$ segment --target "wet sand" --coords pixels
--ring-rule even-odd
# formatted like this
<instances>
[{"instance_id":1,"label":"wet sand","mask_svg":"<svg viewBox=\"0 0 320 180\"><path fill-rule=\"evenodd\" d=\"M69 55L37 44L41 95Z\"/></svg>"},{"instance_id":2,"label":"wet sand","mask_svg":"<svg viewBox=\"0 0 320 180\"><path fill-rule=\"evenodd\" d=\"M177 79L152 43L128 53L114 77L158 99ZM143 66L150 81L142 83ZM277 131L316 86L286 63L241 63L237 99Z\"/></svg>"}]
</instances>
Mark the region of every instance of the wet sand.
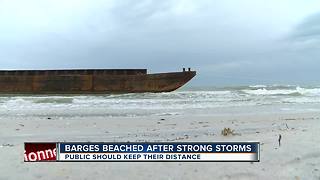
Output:
<instances>
[{"instance_id":1,"label":"wet sand","mask_svg":"<svg viewBox=\"0 0 320 180\"><path fill-rule=\"evenodd\" d=\"M83 117L72 117L18 116L0 117L0 179L107 179L219 179L320 179L320 113L282 114L220 115L168 116L132 117L105 117L101 116ZM195 163L173 162L125 162L55 163L23 163L23 145L25 141L80 141L143 142L147 141L154 142L205 141L259 141L261 145L261 161L256 163L240 162L199 162ZM223 128L230 128L235 131L233 135L223 136L221 132ZM278 142L279 133L282 137L280 148Z\"/></svg>"}]
</instances>

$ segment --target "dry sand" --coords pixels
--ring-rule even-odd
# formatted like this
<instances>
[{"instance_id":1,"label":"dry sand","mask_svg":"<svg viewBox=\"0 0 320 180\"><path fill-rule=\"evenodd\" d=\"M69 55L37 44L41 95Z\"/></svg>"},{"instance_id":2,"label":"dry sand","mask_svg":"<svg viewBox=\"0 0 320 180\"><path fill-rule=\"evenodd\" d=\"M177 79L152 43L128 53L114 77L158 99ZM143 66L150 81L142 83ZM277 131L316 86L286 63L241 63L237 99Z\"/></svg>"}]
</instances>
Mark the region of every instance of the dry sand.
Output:
<instances>
[{"instance_id":1,"label":"dry sand","mask_svg":"<svg viewBox=\"0 0 320 180\"><path fill-rule=\"evenodd\" d=\"M304 114L270 114L209 116L162 116L117 118L103 117L49 117L40 116L12 117L0 117L0 179L81 179L207 179L320 179L320 113L306 113ZM24 141L92 141L141 142L148 141L152 142L183 141L261 141L261 161L256 163L240 162L199 162L195 163L173 162L94 162L86 163L82 162L74 163L23 163L23 145ZM227 126L235 131L236 135L222 136L221 130ZM278 135L282 134L282 142L280 148L278 144Z\"/></svg>"}]
</instances>

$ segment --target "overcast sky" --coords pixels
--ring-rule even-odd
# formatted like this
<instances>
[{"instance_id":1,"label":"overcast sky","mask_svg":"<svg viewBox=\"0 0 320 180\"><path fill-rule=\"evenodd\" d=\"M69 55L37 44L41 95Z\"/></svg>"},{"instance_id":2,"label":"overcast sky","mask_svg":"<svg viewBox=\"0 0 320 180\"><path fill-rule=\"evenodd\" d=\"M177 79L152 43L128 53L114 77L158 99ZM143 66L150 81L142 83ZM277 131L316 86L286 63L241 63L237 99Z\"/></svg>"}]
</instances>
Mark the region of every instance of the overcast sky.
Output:
<instances>
[{"instance_id":1,"label":"overcast sky","mask_svg":"<svg viewBox=\"0 0 320 180\"><path fill-rule=\"evenodd\" d=\"M190 67L198 71L198 77L192 81L191 85L206 85L211 86L257 84L320 84L320 2L316 0L264 0L162 0L19 0L0 0L0 69L7 69L101 68L148 68L150 72L182 71L182 67Z\"/></svg>"}]
</instances>

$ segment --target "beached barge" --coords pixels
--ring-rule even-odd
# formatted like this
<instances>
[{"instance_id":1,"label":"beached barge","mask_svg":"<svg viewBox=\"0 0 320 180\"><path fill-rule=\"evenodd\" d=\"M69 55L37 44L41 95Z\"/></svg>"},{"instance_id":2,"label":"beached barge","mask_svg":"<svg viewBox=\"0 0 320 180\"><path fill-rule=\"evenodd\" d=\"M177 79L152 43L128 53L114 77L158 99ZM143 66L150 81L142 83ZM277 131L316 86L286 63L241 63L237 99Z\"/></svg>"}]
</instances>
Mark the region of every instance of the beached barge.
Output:
<instances>
[{"instance_id":1,"label":"beached barge","mask_svg":"<svg viewBox=\"0 0 320 180\"><path fill-rule=\"evenodd\" d=\"M131 93L154 92L167 92L175 90L182 86L190 80L196 75L196 71L191 71L189 67L187 72L184 68L182 72L159 73L155 74L147 74L147 69L85 69L63 70L4 70L0 71L0 93L19 93L23 94L27 93L38 94L73 94L96 93Z\"/></svg>"}]
</instances>

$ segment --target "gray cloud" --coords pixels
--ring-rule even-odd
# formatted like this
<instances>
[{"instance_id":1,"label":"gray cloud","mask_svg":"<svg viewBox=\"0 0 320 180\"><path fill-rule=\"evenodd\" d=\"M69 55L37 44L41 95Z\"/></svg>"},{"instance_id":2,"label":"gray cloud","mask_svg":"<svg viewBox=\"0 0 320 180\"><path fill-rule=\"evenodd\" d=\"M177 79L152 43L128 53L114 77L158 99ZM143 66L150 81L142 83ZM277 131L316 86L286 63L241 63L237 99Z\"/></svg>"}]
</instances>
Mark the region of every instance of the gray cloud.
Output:
<instances>
[{"instance_id":1,"label":"gray cloud","mask_svg":"<svg viewBox=\"0 0 320 180\"><path fill-rule=\"evenodd\" d=\"M291 39L301 41L315 40L318 41L320 40L320 12L307 17L295 27L291 35L290 36Z\"/></svg>"},{"instance_id":2,"label":"gray cloud","mask_svg":"<svg viewBox=\"0 0 320 180\"><path fill-rule=\"evenodd\" d=\"M4 69L21 69L86 68L148 68L153 72L174 71L179 70L183 67L191 67L198 70L199 74L193 83L195 85L205 85L285 83L317 82L316 74L320 72L317 68L319 55L310 44L300 43L297 51L296 39L316 39L319 19L319 14L305 19L294 28L288 39L283 40L289 33L278 30L288 26L287 19L276 18L284 11L280 8L278 12L269 13L268 7L280 7L277 3L262 4L255 1L247 1L237 2L231 1L183 0L144 0L140 1L130 0L99 0L95 1L85 0L64 1L52 0L40 1L34 0L18 3L13 0L0 5L0 66Z\"/></svg>"}]
</instances>

